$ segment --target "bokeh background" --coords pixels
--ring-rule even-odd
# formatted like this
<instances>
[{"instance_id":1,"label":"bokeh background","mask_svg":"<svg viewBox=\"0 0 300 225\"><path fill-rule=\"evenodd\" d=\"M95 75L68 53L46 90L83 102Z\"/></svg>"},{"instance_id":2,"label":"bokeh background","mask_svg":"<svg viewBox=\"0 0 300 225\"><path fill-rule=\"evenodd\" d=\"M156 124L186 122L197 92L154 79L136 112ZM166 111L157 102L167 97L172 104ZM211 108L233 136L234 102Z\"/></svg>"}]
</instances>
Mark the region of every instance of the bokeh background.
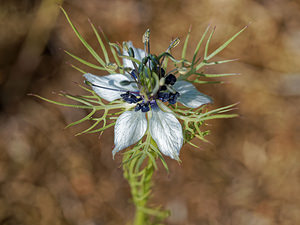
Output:
<instances>
[{"instance_id":1,"label":"bokeh background","mask_svg":"<svg viewBox=\"0 0 300 225\"><path fill-rule=\"evenodd\" d=\"M121 155L112 161L113 129L107 130L100 139L96 134L75 137L76 132L83 130L89 124L63 129L67 124L86 115L87 111L59 107L39 100L26 94L34 93L56 100L64 100L56 94L61 90L76 94L82 92L74 82L83 83L82 75L70 67L69 63L79 64L63 53L64 48L84 58L92 60L67 23L57 5L62 4L84 37L96 48L96 41L88 22L88 18L103 29L110 40L116 42L132 39L137 47L142 47L141 38L146 29L151 28L152 52L159 52L165 49L172 38L179 37L183 40L191 24L192 29L189 53L193 52L195 46L208 24L217 27L211 46L211 51L246 25L251 25L217 58L240 58L237 62L206 69L209 73L238 72L242 75L224 79L224 84L198 85L199 90L213 97L215 102L211 109L239 102L236 112L240 114L239 118L210 121L205 129L211 129L210 143L196 142L201 149L186 145L181 151L182 164L167 159L171 171L168 175L161 167L154 177L155 183L151 205L163 205L173 213L166 224L213 225L300 225L300 155L299 151L300 55L300 2L290 0L212 0L208 1L186 0L67 0L63 1L45 0L1 0L0 5L0 153L0 225L7 225L74 225L126 224L133 217L134 209L130 201L130 191L120 169Z\"/></svg>"}]
</instances>

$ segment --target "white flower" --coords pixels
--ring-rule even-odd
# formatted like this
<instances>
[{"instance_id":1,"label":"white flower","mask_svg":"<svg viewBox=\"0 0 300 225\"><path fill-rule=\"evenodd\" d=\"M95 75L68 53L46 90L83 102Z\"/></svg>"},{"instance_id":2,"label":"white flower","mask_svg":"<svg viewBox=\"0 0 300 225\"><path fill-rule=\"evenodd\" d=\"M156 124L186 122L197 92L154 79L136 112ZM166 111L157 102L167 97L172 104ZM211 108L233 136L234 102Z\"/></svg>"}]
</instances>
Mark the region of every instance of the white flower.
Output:
<instances>
[{"instance_id":1,"label":"white flower","mask_svg":"<svg viewBox=\"0 0 300 225\"><path fill-rule=\"evenodd\" d=\"M96 76L89 73L83 75L92 85L93 90L102 98L108 101L112 101L121 98L128 103L135 104L134 110L126 111L120 115L116 122L114 130L114 142L115 146L113 150L113 155L122 150L139 141L144 136L149 125L149 131L153 139L162 153L178 161L180 150L183 144L183 134L181 124L172 113L163 111L157 106L156 101L169 101L170 104L174 104L177 101L187 107L196 108L204 104L211 103L211 98L201 93L190 83L186 81L177 81L174 75L167 75L164 79L168 88L161 86L158 92L150 96L146 96L137 83L135 78L137 72L132 61L125 58L123 60L123 66L132 69L131 73L121 74L113 74L105 76ZM134 48L131 42L127 42L128 48L132 48L135 58L141 62L146 55L145 50ZM147 121L146 112L149 112L148 116L149 124ZM125 50L122 54L129 55ZM124 87L124 81L129 84ZM173 93L169 92L170 88L173 90ZM163 71L158 73L165 73Z\"/></svg>"}]
</instances>

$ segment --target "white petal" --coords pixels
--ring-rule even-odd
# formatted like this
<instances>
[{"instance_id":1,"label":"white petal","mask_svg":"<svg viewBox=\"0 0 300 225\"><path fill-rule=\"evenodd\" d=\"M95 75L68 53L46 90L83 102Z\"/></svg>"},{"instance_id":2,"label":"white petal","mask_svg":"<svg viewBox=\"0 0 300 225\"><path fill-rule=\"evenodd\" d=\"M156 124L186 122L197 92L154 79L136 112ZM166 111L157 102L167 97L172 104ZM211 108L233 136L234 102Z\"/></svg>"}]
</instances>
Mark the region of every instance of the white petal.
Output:
<instances>
[{"instance_id":1,"label":"white petal","mask_svg":"<svg viewBox=\"0 0 300 225\"><path fill-rule=\"evenodd\" d=\"M127 81L131 81L127 76L120 74L113 74L105 76L98 76L88 73L87 74L83 74L86 79L86 80L95 85L106 87L104 88L103 88L92 86L92 89L102 98L108 101L112 101L116 99L120 98L120 94L124 93L124 91L123 92L119 91L115 91L118 90L135 91L137 90L135 84L132 84L124 86L121 85L120 82L125 80ZM115 89L117 90L113 90L105 89L105 88L110 88Z\"/></svg>"},{"instance_id":2,"label":"white petal","mask_svg":"<svg viewBox=\"0 0 300 225\"><path fill-rule=\"evenodd\" d=\"M128 48L132 48L134 52L134 58L140 61L144 58L146 54L144 50L137 48L134 47L131 41L129 41L128 43L127 41ZM123 59L123 66L126 67L134 69L134 67L132 61L128 59L124 58ZM123 49L123 54L128 56L128 52L124 50Z\"/></svg>"},{"instance_id":3,"label":"white petal","mask_svg":"<svg viewBox=\"0 0 300 225\"><path fill-rule=\"evenodd\" d=\"M177 160L179 159L179 153L181 148L183 144L183 136L181 124L179 122L173 114L161 111L159 108L152 109L152 117L149 124L150 133L152 137L156 143L160 151L165 155Z\"/></svg>"},{"instance_id":4,"label":"white petal","mask_svg":"<svg viewBox=\"0 0 300 225\"><path fill-rule=\"evenodd\" d=\"M178 81L173 85L174 89L180 93L180 96L178 97L178 101L184 105L191 108L195 108L199 107L204 104L212 103L213 102L211 98L208 96L199 92L194 86L194 85L189 82L185 81Z\"/></svg>"},{"instance_id":5,"label":"white petal","mask_svg":"<svg viewBox=\"0 0 300 225\"><path fill-rule=\"evenodd\" d=\"M137 142L143 137L147 129L147 120L144 113L140 111L137 112L133 111L126 111L120 115L116 122L116 124L114 130L114 141L115 147L113 150L113 156L119 151L124 149Z\"/></svg>"}]
</instances>

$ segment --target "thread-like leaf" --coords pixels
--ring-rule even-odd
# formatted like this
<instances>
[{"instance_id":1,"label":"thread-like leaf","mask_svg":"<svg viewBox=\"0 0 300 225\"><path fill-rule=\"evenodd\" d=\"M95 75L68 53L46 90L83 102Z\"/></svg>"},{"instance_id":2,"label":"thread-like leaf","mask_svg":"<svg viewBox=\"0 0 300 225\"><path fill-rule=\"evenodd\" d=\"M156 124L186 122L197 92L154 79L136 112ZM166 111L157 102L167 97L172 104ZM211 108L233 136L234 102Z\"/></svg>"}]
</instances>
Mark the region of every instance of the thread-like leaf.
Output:
<instances>
[{"instance_id":1,"label":"thread-like leaf","mask_svg":"<svg viewBox=\"0 0 300 225\"><path fill-rule=\"evenodd\" d=\"M185 40L182 52L182 59L184 60L186 55L186 51L187 49L188 43L190 36L191 31L191 27L190 27L187 35Z\"/></svg>"},{"instance_id":2,"label":"thread-like leaf","mask_svg":"<svg viewBox=\"0 0 300 225\"><path fill-rule=\"evenodd\" d=\"M209 31L210 25L206 28L206 29L198 43L194 52L193 61L192 59L192 64L194 64L198 53L204 39L208 31Z\"/></svg>"},{"instance_id":3,"label":"thread-like leaf","mask_svg":"<svg viewBox=\"0 0 300 225\"><path fill-rule=\"evenodd\" d=\"M110 127L114 126L116 122L112 122L114 123L109 124L104 127L91 131L87 132L88 133L94 133L102 131Z\"/></svg>"},{"instance_id":4,"label":"thread-like leaf","mask_svg":"<svg viewBox=\"0 0 300 225\"><path fill-rule=\"evenodd\" d=\"M206 62L205 64L206 66L220 64L232 62L239 60L237 59L231 59L227 60L223 60L211 62Z\"/></svg>"},{"instance_id":5,"label":"thread-like leaf","mask_svg":"<svg viewBox=\"0 0 300 225\"><path fill-rule=\"evenodd\" d=\"M215 31L215 27L214 27L210 34L210 35L206 43L205 47L204 56L204 60L208 60L207 57L208 50L209 44L213 35L213 34Z\"/></svg>"},{"instance_id":6,"label":"thread-like leaf","mask_svg":"<svg viewBox=\"0 0 300 225\"><path fill-rule=\"evenodd\" d=\"M79 108L84 109L93 109L93 106L81 105L76 105L63 103L51 100L35 94L28 94L28 95L37 97L38 98L53 104L59 105L67 107Z\"/></svg>"},{"instance_id":7,"label":"thread-like leaf","mask_svg":"<svg viewBox=\"0 0 300 225\"><path fill-rule=\"evenodd\" d=\"M62 93L58 94L60 95L70 99L81 103L85 105L87 105L92 107L94 106L90 103L79 97L68 94Z\"/></svg>"},{"instance_id":8,"label":"thread-like leaf","mask_svg":"<svg viewBox=\"0 0 300 225\"><path fill-rule=\"evenodd\" d=\"M221 81L202 81L197 79L192 81L193 83L202 84L220 84L225 82Z\"/></svg>"},{"instance_id":9,"label":"thread-like leaf","mask_svg":"<svg viewBox=\"0 0 300 225\"><path fill-rule=\"evenodd\" d=\"M92 22L89 20L91 26L96 36L101 48L105 58L106 64L108 64L109 63L109 59L107 51L103 42L98 32Z\"/></svg>"},{"instance_id":10,"label":"thread-like leaf","mask_svg":"<svg viewBox=\"0 0 300 225\"><path fill-rule=\"evenodd\" d=\"M208 61L204 60L200 63L198 64L195 70L196 71L198 71L201 67L206 66L221 64L231 62L239 60L237 59L230 59L228 60L223 60L211 62L206 62Z\"/></svg>"},{"instance_id":11,"label":"thread-like leaf","mask_svg":"<svg viewBox=\"0 0 300 225\"><path fill-rule=\"evenodd\" d=\"M208 116L201 119L204 120L209 120L213 119L228 118L233 118L238 116L238 114L222 114L220 115L216 115Z\"/></svg>"},{"instance_id":12,"label":"thread-like leaf","mask_svg":"<svg viewBox=\"0 0 300 225\"><path fill-rule=\"evenodd\" d=\"M102 120L99 120L97 121L91 126L83 131L76 134L75 136L78 136L84 134L88 132L98 125Z\"/></svg>"},{"instance_id":13,"label":"thread-like leaf","mask_svg":"<svg viewBox=\"0 0 300 225\"><path fill-rule=\"evenodd\" d=\"M210 115L214 113L218 113L218 112L226 109L231 108L239 103L234 103L236 104L233 104L219 108L209 111L205 113L201 114L201 118L206 117L208 115Z\"/></svg>"},{"instance_id":14,"label":"thread-like leaf","mask_svg":"<svg viewBox=\"0 0 300 225\"><path fill-rule=\"evenodd\" d=\"M217 74L210 74L198 73L194 73L197 75L205 77L221 77L228 76L241 75L237 73L231 73Z\"/></svg>"},{"instance_id":15,"label":"thread-like leaf","mask_svg":"<svg viewBox=\"0 0 300 225\"><path fill-rule=\"evenodd\" d=\"M70 66L80 72L80 73L85 74L86 72L78 67L72 64L70 64Z\"/></svg>"},{"instance_id":16,"label":"thread-like leaf","mask_svg":"<svg viewBox=\"0 0 300 225\"><path fill-rule=\"evenodd\" d=\"M238 32L233 36L229 39L222 45L208 56L204 59L208 60L212 58L224 49L238 36L249 26L245 26L243 29Z\"/></svg>"},{"instance_id":17,"label":"thread-like leaf","mask_svg":"<svg viewBox=\"0 0 300 225\"><path fill-rule=\"evenodd\" d=\"M115 61L117 64L119 68L120 73L123 74L124 71L122 71L124 70L120 68L122 68L122 64L121 64L116 51L112 45L109 45L111 51L115 60Z\"/></svg>"},{"instance_id":18,"label":"thread-like leaf","mask_svg":"<svg viewBox=\"0 0 300 225\"><path fill-rule=\"evenodd\" d=\"M64 14L71 27L81 42L92 55L103 67L105 67L105 63L101 58L95 51L85 40L78 31L76 27L74 26L65 10L61 7L60 7Z\"/></svg>"},{"instance_id":19,"label":"thread-like leaf","mask_svg":"<svg viewBox=\"0 0 300 225\"><path fill-rule=\"evenodd\" d=\"M96 111L94 108L89 114L81 119L76 121L69 124L64 128L66 128L79 124L85 121L90 119L90 118Z\"/></svg>"},{"instance_id":20,"label":"thread-like leaf","mask_svg":"<svg viewBox=\"0 0 300 225\"><path fill-rule=\"evenodd\" d=\"M98 66L92 63L88 62L87 61L80 58L65 50L65 54L66 53L70 56L83 64L92 68L104 71L107 71L107 69L103 67Z\"/></svg>"}]
</instances>

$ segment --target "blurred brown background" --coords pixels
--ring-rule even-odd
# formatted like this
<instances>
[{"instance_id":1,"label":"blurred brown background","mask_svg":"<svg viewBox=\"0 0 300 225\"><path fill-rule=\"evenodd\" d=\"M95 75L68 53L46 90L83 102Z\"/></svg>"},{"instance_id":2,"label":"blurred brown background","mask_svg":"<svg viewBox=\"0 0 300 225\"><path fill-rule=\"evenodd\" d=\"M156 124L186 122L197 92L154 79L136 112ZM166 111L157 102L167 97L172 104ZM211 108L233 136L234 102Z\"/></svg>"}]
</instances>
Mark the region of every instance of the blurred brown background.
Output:
<instances>
[{"instance_id":1,"label":"blurred brown background","mask_svg":"<svg viewBox=\"0 0 300 225\"><path fill-rule=\"evenodd\" d=\"M82 92L73 82L83 83L82 75L70 67L66 62L79 64L64 54L62 48L88 59L92 59L70 28L58 7L61 2L80 31L94 47L98 47L88 22L88 18L103 29L111 41L133 40L137 47L142 47L141 37L146 29L151 28L152 52L160 52L167 47L171 39L178 36L183 40L191 24L193 28L189 49L191 54L198 40L208 24L216 25L217 29L211 45L211 51L246 25L250 24L248 29L220 54L219 58L239 58L238 62L206 69L209 73L240 72L241 76L224 79L226 84L198 85L201 91L213 97L215 101L214 108L240 102L236 112L240 114L240 118L214 121L209 121L207 128L211 130L210 145L195 141L200 146L200 150L187 145L181 151L182 165L168 159L170 174L161 169L155 174L154 196L150 204L164 205L173 212L166 224L215 225L300 225L300 169L299 136L300 70L299 66L300 52L300 2L285 0L214 0L208 1L186 0L141 0L66 0L62 2L51 0L1 0L0 5L0 108L0 225L7 225L47 225L62 224L79 225L124 224L132 218L134 209L130 201L130 191L120 169L121 155L112 161L113 129L108 129L100 139L95 135L73 136L79 131L86 128L88 124L66 129L67 124L86 115L87 111L58 107L26 95L28 93L36 93L55 100L63 100L51 92L65 91L76 94Z\"/></svg>"}]
</instances>

